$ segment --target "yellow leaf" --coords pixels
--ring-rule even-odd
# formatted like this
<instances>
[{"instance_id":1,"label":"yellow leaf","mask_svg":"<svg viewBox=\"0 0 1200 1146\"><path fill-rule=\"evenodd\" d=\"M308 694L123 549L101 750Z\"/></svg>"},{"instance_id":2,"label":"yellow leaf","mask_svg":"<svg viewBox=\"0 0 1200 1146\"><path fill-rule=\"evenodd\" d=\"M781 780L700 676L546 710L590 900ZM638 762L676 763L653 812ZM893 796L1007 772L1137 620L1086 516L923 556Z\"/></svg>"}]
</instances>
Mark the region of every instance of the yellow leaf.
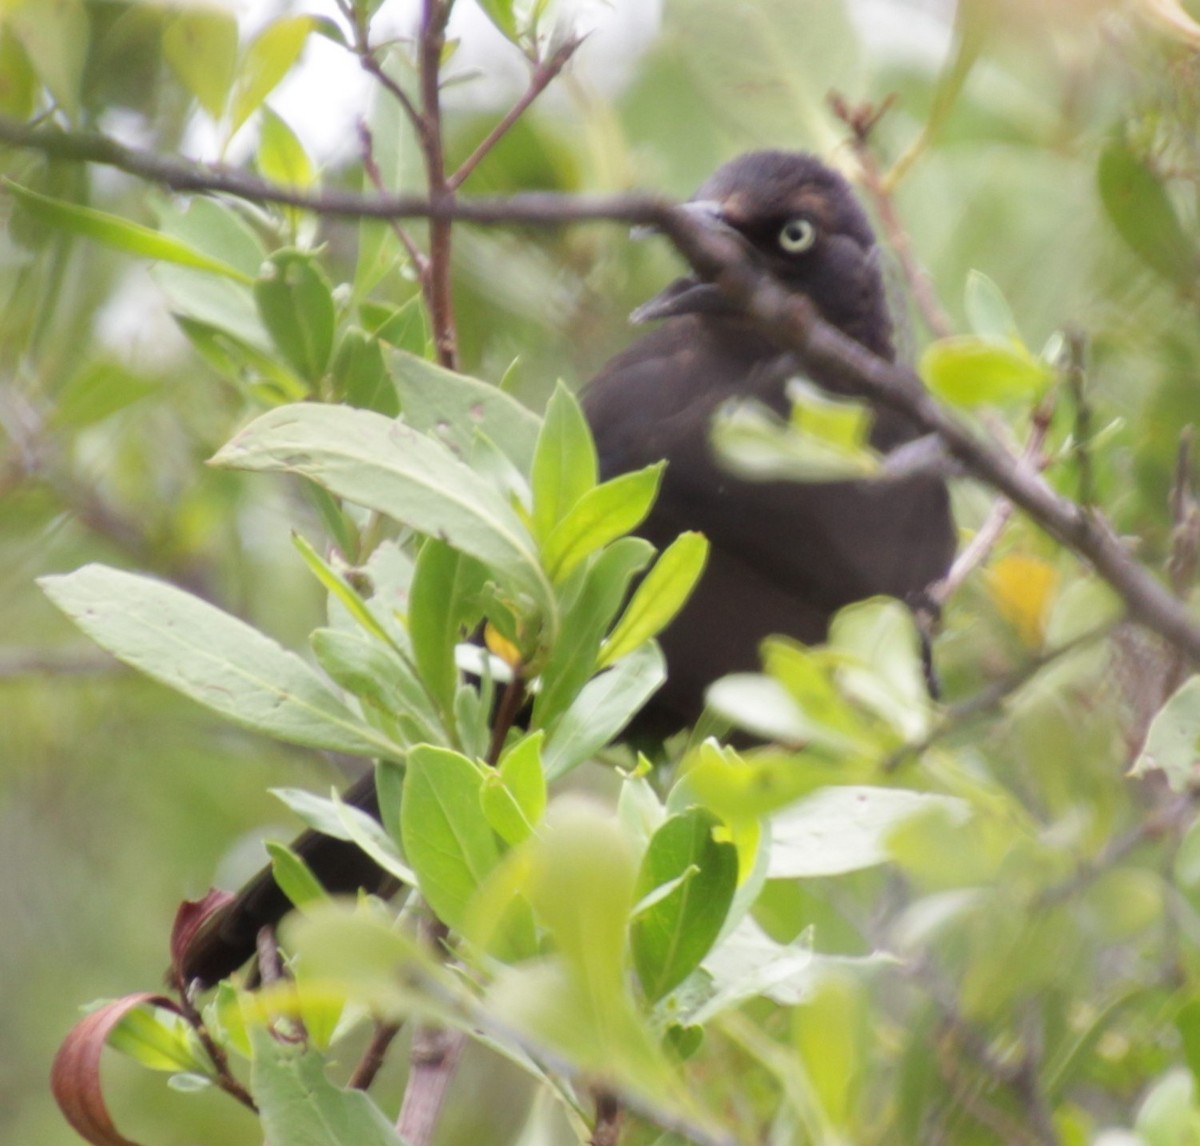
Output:
<instances>
[{"instance_id":1,"label":"yellow leaf","mask_svg":"<svg viewBox=\"0 0 1200 1146\"><path fill-rule=\"evenodd\" d=\"M484 635L485 644L490 652L512 668L515 669L521 666L522 660L520 650L489 623L485 626Z\"/></svg>"},{"instance_id":2,"label":"yellow leaf","mask_svg":"<svg viewBox=\"0 0 1200 1146\"><path fill-rule=\"evenodd\" d=\"M1010 554L997 561L988 574L987 584L993 601L1001 615L1016 631L1023 643L1029 648L1038 648L1043 643L1046 623L1059 586L1060 576L1054 567L1042 559L1026 555Z\"/></svg>"}]
</instances>

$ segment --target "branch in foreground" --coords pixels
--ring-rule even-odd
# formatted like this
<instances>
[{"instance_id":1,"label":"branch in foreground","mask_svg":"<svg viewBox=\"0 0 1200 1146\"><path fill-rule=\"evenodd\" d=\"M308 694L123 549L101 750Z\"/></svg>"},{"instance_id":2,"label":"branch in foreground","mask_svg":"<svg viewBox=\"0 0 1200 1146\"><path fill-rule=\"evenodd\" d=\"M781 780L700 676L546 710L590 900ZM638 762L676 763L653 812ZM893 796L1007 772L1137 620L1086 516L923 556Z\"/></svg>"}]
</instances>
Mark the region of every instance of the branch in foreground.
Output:
<instances>
[{"instance_id":1,"label":"branch in foreground","mask_svg":"<svg viewBox=\"0 0 1200 1146\"><path fill-rule=\"evenodd\" d=\"M1200 626L1181 602L1132 558L1104 516L1061 496L997 442L982 435L931 397L912 368L882 360L823 320L808 299L790 294L765 272L749 262L735 237L712 230L661 198L645 195L588 196L530 193L501 198L461 200L451 194L432 201L416 196L370 197L334 189L311 194L284 188L231 168L205 165L124 146L102 135L65 133L0 119L0 140L65 159L109 165L177 190L227 194L257 202L287 205L329 216L388 219L408 217L450 219L481 224L552 226L590 220L645 224L662 230L699 275L714 282L781 345L797 354L803 363L848 391L904 413L926 432L936 434L968 473L1011 500L1052 537L1083 558L1120 594L1133 618L1184 652L1194 662L1200 662Z\"/></svg>"},{"instance_id":2,"label":"branch in foreground","mask_svg":"<svg viewBox=\"0 0 1200 1146\"><path fill-rule=\"evenodd\" d=\"M55 128L33 127L0 116L0 143L38 151L52 158L112 167L144 180L184 192L224 194L256 203L288 206L329 217L389 220L405 218L450 219L484 225L515 225L554 226L573 222L601 220L649 225L662 224L672 205L662 198L643 194L587 196L534 192L505 197L457 198L451 194L434 201L420 195L368 195L336 188L307 192L276 184L227 165L201 163L181 157L126 146L100 133L67 133Z\"/></svg>"}]
</instances>

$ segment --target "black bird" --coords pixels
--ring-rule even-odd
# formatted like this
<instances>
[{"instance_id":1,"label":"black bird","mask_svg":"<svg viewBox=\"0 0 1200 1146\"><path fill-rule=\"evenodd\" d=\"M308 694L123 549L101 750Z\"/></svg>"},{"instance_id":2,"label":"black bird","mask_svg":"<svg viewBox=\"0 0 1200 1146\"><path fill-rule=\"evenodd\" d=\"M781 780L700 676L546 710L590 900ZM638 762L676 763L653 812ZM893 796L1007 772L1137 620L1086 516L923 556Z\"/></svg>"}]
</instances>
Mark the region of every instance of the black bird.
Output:
<instances>
[{"instance_id":1,"label":"black bird","mask_svg":"<svg viewBox=\"0 0 1200 1146\"><path fill-rule=\"evenodd\" d=\"M584 403L606 478L665 458L669 461L656 507L640 532L660 548L686 529L703 531L711 543L708 567L690 603L660 639L668 664L668 680L652 702L642 730L669 732L698 718L707 684L726 673L756 669L762 638L778 632L812 644L824 638L831 615L848 603L881 593L912 601L948 568L955 544L947 492L941 478L924 474L884 483L848 482L813 484L740 480L722 468L710 441L710 425L717 408L730 399L754 397L783 415L787 408L785 384L801 370L796 361L735 310L712 284L684 277L635 313L635 321L663 320L662 326L610 361L585 390ZM893 335L873 232L847 181L820 161L804 153L764 151L745 155L721 168L692 199L690 210L739 237L748 253L787 287L809 297L825 319L880 357L893 358ZM259 928L277 922L290 906L267 869L204 927L184 958L184 978L211 985L252 956ZM383 873L356 846L309 832L295 846L333 893L380 887ZM870 442L884 452L917 437L917 429L894 411L877 409ZM365 777L346 794L348 800L379 815L372 777Z\"/></svg>"}]
</instances>

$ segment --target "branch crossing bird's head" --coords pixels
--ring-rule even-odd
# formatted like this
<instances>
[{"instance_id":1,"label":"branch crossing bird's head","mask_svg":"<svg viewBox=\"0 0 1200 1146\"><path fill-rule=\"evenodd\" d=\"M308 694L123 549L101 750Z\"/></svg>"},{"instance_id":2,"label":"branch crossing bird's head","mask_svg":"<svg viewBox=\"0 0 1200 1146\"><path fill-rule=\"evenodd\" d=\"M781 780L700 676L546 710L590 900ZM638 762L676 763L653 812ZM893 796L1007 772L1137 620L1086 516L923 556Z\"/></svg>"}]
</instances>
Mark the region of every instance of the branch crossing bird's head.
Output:
<instances>
[{"instance_id":1,"label":"branch crossing bird's head","mask_svg":"<svg viewBox=\"0 0 1200 1146\"><path fill-rule=\"evenodd\" d=\"M701 220L735 233L754 257L783 284L809 297L825 319L882 357L893 357L892 330L874 233L848 181L814 156L802 152L761 151L746 154L721 167L700 189L686 208ZM716 286L690 278L679 280L636 312L633 320L641 322L688 313L729 313L733 309Z\"/></svg>"}]
</instances>

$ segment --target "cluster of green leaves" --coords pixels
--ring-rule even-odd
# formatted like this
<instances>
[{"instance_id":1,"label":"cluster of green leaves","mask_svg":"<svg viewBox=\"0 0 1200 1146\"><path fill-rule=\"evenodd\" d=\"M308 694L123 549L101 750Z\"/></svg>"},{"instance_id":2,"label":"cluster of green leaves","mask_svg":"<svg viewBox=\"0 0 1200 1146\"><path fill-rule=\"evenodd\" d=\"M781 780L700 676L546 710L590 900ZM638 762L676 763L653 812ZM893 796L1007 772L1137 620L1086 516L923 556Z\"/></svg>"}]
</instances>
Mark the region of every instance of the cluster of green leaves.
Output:
<instances>
[{"instance_id":1,"label":"cluster of green leaves","mask_svg":"<svg viewBox=\"0 0 1200 1146\"><path fill-rule=\"evenodd\" d=\"M515 1125L487 1124L486 1139L588 1137L580 1077L608 1080L649 1117L750 1140L1085 1143L1113 1135L1154 1146L1196 1133L1200 837L1188 819L1198 732L1194 679L1161 706L1162 651L1078 639L1116 619L1112 595L1027 525L1011 526L991 567L951 602L938 652L950 708L928 704L906 614L876 601L841 616L821 650L771 642L763 674L721 682L712 702L729 721L777 746L738 754L711 742L685 745L655 772L606 747L661 672L650 638L683 596L704 544L690 537L657 558L626 532L654 490L655 474L597 485L578 410L557 394L543 424L509 396L548 393L558 372L588 369L620 339L619 319L668 273L660 255L581 228L560 240L458 231L458 299L465 359L480 376L499 377L519 348L525 362L497 388L434 369L415 284L394 236L379 223L317 235L302 216L88 186L75 168L6 154L5 173L19 185L4 249L2 365L47 428L31 450L5 397L12 456L52 467L2 506L10 640L57 636L26 585L29 571L114 560L204 588L204 601L152 579L94 565L48 582L51 594L105 645L223 717L280 740L379 759L383 826L337 800L284 792L300 819L360 843L410 891L400 922L378 905L334 906L287 847L271 846L278 879L304 911L283 934L297 986L252 996L224 983L204 1011L209 1030L248 1070L268 1139L394 1143L386 1079L372 1100L339 1088L365 1014L430 1017L471 1031L484 1064L469 1080L533 1078L503 1094ZM968 335L930 346L919 361L942 400L1012 422L1053 388L1060 356L1048 335L1068 317L1093 334L1089 427L1066 402L1047 433L1048 479L1074 495L1083 451L1091 457L1091 494L1152 557L1166 550L1178 426L1194 417L1196 240L1184 193L1200 163L1188 61L1117 27L1119 61L1093 46L1043 61L1022 23L1059 18L1024 5L1006 35L963 52L945 85L907 56L878 65L842 6L759 0L731 19L727 0L666 5L662 33L623 95L564 132L554 117L524 119L478 171L475 189L604 187L627 177L685 195L749 138L831 152L845 133L824 111L827 89L905 96L874 137L896 155L930 122L941 133L901 188L898 207L947 298ZM265 741L224 737L187 708L122 678L109 686L6 685L4 723L31 778L6 787L6 866L47 880L4 908L15 924L0 1021L28 1003L31 1092L75 996L58 977L68 958L87 962L77 994L123 977L105 943L156 913L126 893L146 867L142 838L115 895L74 854L97 831L106 861L121 862L103 815L129 836L145 778L201 776L181 798L142 805L162 859L250 823ZM0 9L0 112L89 124L129 110L171 152L193 107L216 125L220 146L252 126L258 173L293 188L330 182L271 103L313 34L346 43L332 22L284 16L244 42L227 12L141 3L25 0ZM798 387L789 427L735 410L719 428L729 457L764 476L857 477L876 471L861 410ZM153 1114L153 1093L140 1091L142 1119L230 1137L209 1102L212 1062L171 1009L135 996L91 1027L192 1094ZM133 367L95 342L96 312L116 287L112 250L146 260L196 358L160 371ZM282 544L274 482L197 466L248 417L265 413L222 451L222 463L303 475L330 544ZM433 965L408 934L413 888L452 925L458 972ZM402 119L386 101L371 112L377 163L388 186L412 184ZM492 714L514 665L536 689L526 730L512 733L492 766ZM480 5L525 56L545 51L545 3ZM955 704L1027 670L1032 658L1050 662L989 720L955 718ZM300 640L315 584L328 598L328 616L301 657L239 620ZM466 156L495 121L467 110L446 114L449 153ZM985 519L991 499L968 487L955 494L966 529ZM28 1116L13 1136L49 1142L54 1123ZM307 1049L271 1037L300 1010ZM1157 717L1129 778L1143 720L1141 689ZM600 753L625 762L623 773L580 764Z\"/></svg>"}]
</instances>

